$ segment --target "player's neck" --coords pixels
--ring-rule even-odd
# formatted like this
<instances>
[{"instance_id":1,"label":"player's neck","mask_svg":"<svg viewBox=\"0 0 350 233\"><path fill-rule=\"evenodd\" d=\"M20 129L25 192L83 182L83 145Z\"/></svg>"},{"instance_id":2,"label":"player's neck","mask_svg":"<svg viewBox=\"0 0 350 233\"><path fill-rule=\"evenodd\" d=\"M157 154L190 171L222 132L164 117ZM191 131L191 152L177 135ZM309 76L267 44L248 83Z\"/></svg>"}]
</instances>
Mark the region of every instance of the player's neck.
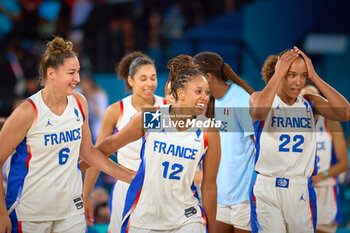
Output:
<instances>
[{"instance_id":1,"label":"player's neck","mask_svg":"<svg viewBox=\"0 0 350 233\"><path fill-rule=\"evenodd\" d=\"M189 119L191 119L191 120L195 117L189 108L186 108L180 107L176 104L171 107L169 114L171 116L171 120L178 126L176 128L180 131L182 131L188 129L188 127L180 127L180 125L176 122L185 122Z\"/></svg>"},{"instance_id":2,"label":"player's neck","mask_svg":"<svg viewBox=\"0 0 350 233\"><path fill-rule=\"evenodd\" d=\"M221 80L218 80L215 86L211 88L211 93L214 98L218 100L222 99L225 96L232 84L228 84L225 82Z\"/></svg>"},{"instance_id":3,"label":"player's neck","mask_svg":"<svg viewBox=\"0 0 350 233\"><path fill-rule=\"evenodd\" d=\"M42 89L42 98L44 102L51 111L57 115L61 115L64 111L67 105L68 101L67 96L61 94L56 91L52 91L51 92L50 87L46 86Z\"/></svg>"},{"instance_id":4,"label":"player's neck","mask_svg":"<svg viewBox=\"0 0 350 233\"><path fill-rule=\"evenodd\" d=\"M297 99L295 98L293 98L287 95L282 91L278 91L277 94L284 103L290 106L291 106L295 103Z\"/></svg>"},{"instance_id":5,"label":"player's neck","mask_svg":"<svg viewBox=\"0 0 350 233\"><path fill-rule=\"evenodd\" d=\"M134 94L131 97L131 103L134 108L138 111L142 110L143 107L150 107L154 105L155 103L155 98L153 95L152 98L148 98L146 99L138 95Z\"/></svg>"}]
</instances>

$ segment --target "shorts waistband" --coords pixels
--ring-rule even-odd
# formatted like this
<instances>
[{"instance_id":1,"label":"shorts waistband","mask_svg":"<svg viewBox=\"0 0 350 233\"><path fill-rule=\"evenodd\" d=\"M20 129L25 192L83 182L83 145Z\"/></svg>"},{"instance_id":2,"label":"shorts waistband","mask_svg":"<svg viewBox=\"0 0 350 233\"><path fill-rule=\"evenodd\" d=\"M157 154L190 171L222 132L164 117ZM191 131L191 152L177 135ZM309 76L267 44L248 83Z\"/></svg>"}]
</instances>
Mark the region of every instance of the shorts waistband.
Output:
<instances>
[{"instance_id":1,"label":"shorts waistband","mask_svg":"<svg viewBox=\"0 0 350 233\"><path fill-rule=\"evenodd\" d=\"M259 174L257 176L257 182L261 182L271 184L275 186L276 187L283 188L287 188L290 186L304 185L308 185L308 179L304 177L295 177L291 178L283 177L270 177Z\"/></svg>"}]
</instances>

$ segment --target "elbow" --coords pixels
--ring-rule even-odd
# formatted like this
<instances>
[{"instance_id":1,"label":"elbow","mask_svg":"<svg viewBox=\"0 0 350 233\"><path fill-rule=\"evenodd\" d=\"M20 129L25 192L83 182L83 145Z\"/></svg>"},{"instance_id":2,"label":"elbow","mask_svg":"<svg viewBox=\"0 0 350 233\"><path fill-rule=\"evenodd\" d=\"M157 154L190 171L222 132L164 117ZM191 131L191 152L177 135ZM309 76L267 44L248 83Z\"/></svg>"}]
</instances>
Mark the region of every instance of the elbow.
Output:
<instances>
[{"instance_id":1,"label":"elbow","mask_svg":"<svg viewBox=\"0 0 350 233\"><path fill-rule=\"evenodd\" d=\"M89 156L86 155L86 153L80 153L80 158L87 163L89 163Z\"/></svg>"},{"instance_id":2,"label":"elbow","mask_svg":"<svg viewBox=\"0 0 350 233\"><path fill-rule=\"evenodd\" d=\"M253 120L254 121L262 121L266 119L268 112L269 111L264 111L264 109L254 108L250 108L250 113L251 117Z\"/></svg>"}]
</instances>

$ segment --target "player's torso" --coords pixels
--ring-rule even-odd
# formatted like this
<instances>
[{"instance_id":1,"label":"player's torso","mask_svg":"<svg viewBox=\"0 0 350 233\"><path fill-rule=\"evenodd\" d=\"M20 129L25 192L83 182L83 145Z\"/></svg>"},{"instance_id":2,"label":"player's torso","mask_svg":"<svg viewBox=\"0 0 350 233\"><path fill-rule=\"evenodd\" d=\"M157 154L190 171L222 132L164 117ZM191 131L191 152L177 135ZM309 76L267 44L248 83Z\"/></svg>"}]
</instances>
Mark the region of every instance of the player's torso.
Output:
<instances>
[{"instance_id":1,"label":"player's torso","mask_svg":"<svg viewBox=\"0 0 350 233\"><path fill-rule=\"evenodd\" d=\"M173 129L169 131L163 128L156 132L149 132L144 148L143 155L145 174L140 198L136 207L131 217L131 222L133 226L143 227L147 226L154 229L170 229L189 221L202 221L202 214L199 205L199 201L195 196L192 188L194 175L198 164L203 157L206 149L206 133L203 132L203 128L197 128L179 132Z\"/></svg>"},{"instance_id":2,"label":"player's torso","mask_svg":"<svg viewBox=\"0 0 350 233\"><path fill-rule=\"evenodd\" d=\"M24 219L36 219L57 218L61 218L65 215L73 214L84 211L81 199L82 187L81 172L78 166L78 161L80 146L82 135L82 125L84 120L80 109L76 101L73 96L67 96L68 103L63 113L59 116L55 114L44 104L40 92L30 97L37 109L37 116L32 126L28 131L25 139L27 144L22 144L23 148L18 148L11 160L11 170L17 168L15 167L24 165L15 161L26 155L25 164L27 171L24 179L20 203L15 211Z\"/></svg>"},{"instance_id":3,"label":"player's torso","mask_svg":"<svg viewBox=\"0 0 350 233\"><path fill-rule=\"evenodd\" d=\"M292 106L285 104L276 94L271 109L265 121L261 122L254 122L254 126L258 144L257 151L258 159L255 170L264 175L278 177L310 177L314 170L316 144L315 133L315 125L312 107L309 102L300 95Z\"/></svg>"}]
</instances>

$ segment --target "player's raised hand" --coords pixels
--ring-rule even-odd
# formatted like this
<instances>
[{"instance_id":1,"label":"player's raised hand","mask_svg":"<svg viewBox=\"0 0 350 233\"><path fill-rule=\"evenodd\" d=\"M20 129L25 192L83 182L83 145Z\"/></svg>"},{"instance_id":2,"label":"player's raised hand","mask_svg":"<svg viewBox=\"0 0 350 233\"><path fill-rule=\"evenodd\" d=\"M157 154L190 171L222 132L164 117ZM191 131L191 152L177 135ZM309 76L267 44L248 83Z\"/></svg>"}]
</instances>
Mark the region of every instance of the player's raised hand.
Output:
<instances>
[{"instance_id":1,"label":"player's raised hand","mask_svg":"<svg viewBox=\"0 0 350 233\"><path fill-rule=\"evenodd\" d=\"M305 53L295 46L294 47L294 51L296 51L304 60L307 68L308 74L308 76L311 80L317 76L317 75L311 60L309 57L307 57Z\"/></svg>"},{"instance_id":2,"label":"player's raised hand","mask_svg":"<svg viewBox=\"0 0 350 233\"><path fill-rule=\"evenodd\" d=\"M281 55L283 56L278 57L278 60L275 66L275 73L284 77L287 73L291 65L298 57L298 53L294 50L289 50L283 54Z\"/></svg>"}]
</instances>

